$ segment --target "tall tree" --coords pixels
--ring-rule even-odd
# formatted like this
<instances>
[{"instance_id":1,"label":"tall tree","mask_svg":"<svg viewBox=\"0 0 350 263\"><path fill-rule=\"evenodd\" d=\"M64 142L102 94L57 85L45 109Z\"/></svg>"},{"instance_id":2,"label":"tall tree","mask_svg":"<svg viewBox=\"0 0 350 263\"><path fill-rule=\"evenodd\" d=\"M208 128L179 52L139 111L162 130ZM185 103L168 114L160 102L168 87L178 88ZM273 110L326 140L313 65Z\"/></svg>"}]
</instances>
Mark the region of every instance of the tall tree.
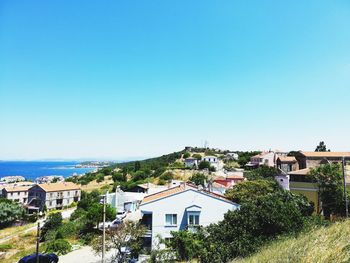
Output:
<instances>
[{"instance_id":1,"label":"tall tree","mask_svg":"<svg viewBox=\"0 0 350 263\"><path fill-rule=\"evenodd\" d=\"M339 164L326 164L310 170L310 174L313 179L317 182L319 189L319 193L322 204L322 209L325 217L329 218L331 214L337 214L343 215L345 210L344 196L343 189L343 179L342 172L341 168Z\"/></svg>"},{"instance_id":2,"label":"tall tree","mask_svg":"<svg viewBox=\"0 0 350 263\"><path fill-rule=\"evenodd\" d=\"M136 172L140 170L141 169L141 165L140 161L136 161L134 164L134 171Z\"/></svg>"},{"instance_id":3,"label":"tall tree","mask_svg":"<svg viewBox=\"0 0 350 263\"><path fill-rule=\"evenodd\" d=\"M317 147L316 146L315 152L323 152L330 151L330 149L327 149L326 145L325 145L324 141L321 141Z\"/></svg>"},{"instance_id":4,"label":"tall tree","mask_svg":"<svg viewBox=\"0 0 350 263\"><path fill-rule=\"evenodd\" d=\"M14 222L14 221L22 218L24 214L24 209L18 203L2 198L0 198L0 228L6 227L7 226Z\"/></svg>"},{"instance_id":5,"label":"tall tree","mask_svg":"<svg viewBox=\"0 0 350 263\"><path fill-rule=\"evenodd\" d=\"M144 234L146 230L145 227L137 223L130 221L126 221L121 224L115 229L111 229L106 232L106 251L114 250L116 252L114 255L113 262L121 263L126 262L127 253L123 251L124 248L131 249L132 256L135 256L134 253L138 253L141 249L142 242L141 238ZM93 248L97 253L101 253L103 248L102 247L102 235L93 241Z\"/></svg>"}]
</instances>

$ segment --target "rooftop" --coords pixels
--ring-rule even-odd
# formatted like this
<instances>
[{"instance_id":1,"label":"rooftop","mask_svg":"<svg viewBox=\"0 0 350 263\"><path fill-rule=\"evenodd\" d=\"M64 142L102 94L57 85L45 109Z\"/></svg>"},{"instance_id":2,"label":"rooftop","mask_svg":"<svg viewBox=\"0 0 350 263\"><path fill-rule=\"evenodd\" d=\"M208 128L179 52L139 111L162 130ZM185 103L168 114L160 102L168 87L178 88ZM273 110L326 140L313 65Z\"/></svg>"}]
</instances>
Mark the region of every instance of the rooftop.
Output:
<instances>
[{"instance_id":1,"label":"rooftop","mask_svg":"<svg viewBox=\"0 0 350 263\"><path fill-rule=\"evenodd\" d=\"M160 199L171 196L175 194L180 193L186 191L190 189L197 191L199 191L217 198L227 201L231 202L231 200L227 199L225 196L204 190L198 190L200 189L196 186L190 183L185 183L187 184L182 184L178 186L171 188L165 190L157 193L146 196L141 203L144 204Z\"/></svg>"},{"instance_id":2,"label":"rooftop","mask_svg":"<svg viewBox=\"0 0 350 263\"><path fill-rule=\"evenodd\" d=\"M27 186L23 186L22 185L18 186L9 186L2 188L6 190L6 192L15 192L28 191L30 187L31 189L32 185Z\"/></svg>"},{"instance_id":3,"label":"rooftop","mask_svg":"<svg viewBox=\"0 0 350 263\"><path fill-rule=\"evenodd\" d=\"M345 157L350 157L350 152L307 152L301 151L300 153L306 157L340 157L338 158Z\"/></svg>"},{"instance_id":4,"label":"rooftop","mask_svg":"<svg viewBox=\"0 0 350 263\"><path fill-rule=\"evenodd\" d=\"M287 174L291 175L306 175L310 172L310 168L306 168L304 169L299 170L295 171L292 171Z\"/></svg>"},{"instance_id":5,"label":"rooftop","mask_svg":"<svg viewBox=\"0 0 350 263\"><path fill-rule=\"evenodd\" d=\"M281 156L277 158L282 162L297 162L296 158L293 156Z\"/></svg>"},{"instance_id":6,"label":"rooftop","mask_svg":"<svg viewBox=\"0 0 350 263\"><path fill-rule=\"evenodd\" d=\"M71 182L59 182L55 183L39 184L37 186L43 189L44 191L49 192L59 191L76 190L80 190L80 186L77 185Z\"/></svg>"}]
</instances>

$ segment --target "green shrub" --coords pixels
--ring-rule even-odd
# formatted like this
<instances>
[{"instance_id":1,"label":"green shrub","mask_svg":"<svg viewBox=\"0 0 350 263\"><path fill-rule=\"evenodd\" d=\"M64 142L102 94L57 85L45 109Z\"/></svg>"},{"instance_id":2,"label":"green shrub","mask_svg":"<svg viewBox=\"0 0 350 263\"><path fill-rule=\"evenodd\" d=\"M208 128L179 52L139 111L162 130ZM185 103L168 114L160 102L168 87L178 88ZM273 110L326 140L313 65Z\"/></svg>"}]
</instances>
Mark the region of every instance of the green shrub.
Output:
<instances>
[{"instance_id":1,"label":"green shrub","mask_svg":"<svg viewBox=\"0 0 350 263\"><path fill-rule=\"evenodd\" d=\"M68 241L63 239L59 239L57 240L51 241L46 243L46 246L45 253L56 253L59 255L63 255L69 253L72 249L72 247Z\"/></svg>"},{"instance_id":2,"label":"green shrub","mask_svg":"<svg viewBox=\"0 0 350 263\"><path fill-rule=\"evenodd\" d=\"M2 198L0 198L0 229L9 225L15 221L22 218L24 214L24 210L21 205L13 201Z\"/></svg>"},{"instance_id":3,"label":"green shrub","mask_svg":"<svg viewBox=\"0 0 350 263\"><path fill-rule=\"evenodd\" d=\"M50 214L47 219L46 222L41 230L41 240L44 241L46 236L47 232L54 230L58 228L62 225L62 214L60 213L52 213L54 214Z\"/></svg>"},{"instance_id":4,"label":"green shrub","mask_svg":"<svg viewBox=\"0 0 350 263\"><path fill-rule=\"evenodd\" d=\"M23 218L26 222L30 222L33 223L37 221L38 217L39 216L35 213L33 214L25 214Z\"/></svg>"},{"instance_id":5,"label":"green shrub","mask_svg":"<svg viewBox=\"0 0 350 263\"><path fill-rule=\"evenodd\" d=\"M182 157L185 159L190 157L192 155L188 152L185 152Z\"/></svg>"},{"instance_id":6,"label":"green shrub","mask_svg":"<svg viewBox=\"0 0 350 263\"><path fill-rule=\"evenodd\" d=\"M66 238L71 237L77 234L78 232L78 222L70 221L69 222L63 223L57 230L58 234L62 237L60 238ZM57 236L56 237L57 239Z\"/></svg>"},{"instance_id":7,"label":"green shrub","mask_svg":"<svg viewBox=\"0 0 350 263\"><path fill-rule=\"evenodd\" d=\"M166 172L160 176L160 179L166 181L172 180L174 178L174 174L172 172L168 171L169 172Z\"/></svg>"}]
</instances>

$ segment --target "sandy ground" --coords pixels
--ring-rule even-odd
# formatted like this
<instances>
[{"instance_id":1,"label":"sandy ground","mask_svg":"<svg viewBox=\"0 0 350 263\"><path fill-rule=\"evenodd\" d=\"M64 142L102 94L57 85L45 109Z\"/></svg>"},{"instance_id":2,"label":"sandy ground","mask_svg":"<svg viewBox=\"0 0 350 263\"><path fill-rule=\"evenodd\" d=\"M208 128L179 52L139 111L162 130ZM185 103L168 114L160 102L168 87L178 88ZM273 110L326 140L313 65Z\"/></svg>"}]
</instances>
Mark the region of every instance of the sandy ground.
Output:
<instances>
[{"instance_id":1,"label":"sandy ground","mask_svg":"<svg viewBox=\"0 0 350 263\"><path fill-rule=\"evenodd\" d=\"M85 246L81 248L59 257L59 263L75 263L79 262L90 263L100 263L102 259L101 260L101 255L96 255L92 249L92 248L88 246ZM109 261L114 253L108 252L106 254L106 262L110 262Z\"/></svg>"}]
</instances>

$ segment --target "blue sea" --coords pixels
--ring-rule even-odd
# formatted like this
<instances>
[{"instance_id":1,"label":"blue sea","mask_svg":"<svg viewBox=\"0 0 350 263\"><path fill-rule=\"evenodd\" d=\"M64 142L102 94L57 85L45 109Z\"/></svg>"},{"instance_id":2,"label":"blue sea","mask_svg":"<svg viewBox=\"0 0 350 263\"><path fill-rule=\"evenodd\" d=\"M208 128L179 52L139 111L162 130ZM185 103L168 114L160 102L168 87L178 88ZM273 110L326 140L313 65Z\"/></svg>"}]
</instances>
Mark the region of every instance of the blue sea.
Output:
<instances>
[{"instance_id":1,"label":"blue sea","mask_svg":"<svg viewBox=\"0 0 350 263\"><path fill-rule=\"evenodd\" d=\"M44 161L0 161L0 177L17 175L22 176L26 178L26 180L34 180L38 177L52 175L57 175L66 177L70 176L74 173L83 174L94 170L94 168L75 168L75 165L80 162L76 162Z\"/></svg>"}]
</instances>

